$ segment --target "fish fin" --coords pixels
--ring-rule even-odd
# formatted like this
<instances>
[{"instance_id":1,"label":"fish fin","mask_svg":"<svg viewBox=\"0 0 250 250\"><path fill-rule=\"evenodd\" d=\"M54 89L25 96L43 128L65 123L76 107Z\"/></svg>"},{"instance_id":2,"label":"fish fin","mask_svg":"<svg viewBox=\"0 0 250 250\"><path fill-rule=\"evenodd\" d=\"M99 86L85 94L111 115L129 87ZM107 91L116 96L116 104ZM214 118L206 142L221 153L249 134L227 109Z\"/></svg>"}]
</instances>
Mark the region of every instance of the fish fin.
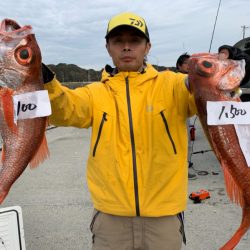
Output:
<instances>
[{"instance_id":1,"label":"fish fin","mask_svg":"<svg viewBox=\"0 0 250 250\"><path fill-rule=\"evenodd\" d=\"M41 163L47 158L49 157L49 151L47 142L45 134L44 135L44 136L41 144L37 152L33 157L29 164L31 169L36 167Z\"/></svg>"},{"instance_id":2,"label":"fish fin","mask_svg":"<svg viewBox=\"0 0 250 250\"><path fill-rule=\"evenodd\" d=\"M2 204L2 203L6 197L9 191L8 189L7 191L0 188L0 204Z\"/></svg>"},{"instance_id":3,"label":"fish fin","mask_svg":"<svg viewBox=\"0 0 250 250\"><path fill-rule=\"evenodd\" d=\"M6 123L8 127L12 132L17 133L18 129L17 130L17 125L14 121L14 109L12 97L13 95L13 90L12 90L8 88L2 88L0 92L0 95L3 108L4 116Z\"/></svg>"},{"instance_id":4,"label":"fish fin","mask_svg":"<svg viewBox=\"0 0 250 250\"><path fill-rule=\"evenodd\" d=\"M243 207L244 202L243 198L243 194L242 190L237 184L233 178L226 165L224 162L221 162L221 164L224 174L225 184L228 196L229 196L230 200L239 205L242 207Z\"/></svg>"}]
</instances>

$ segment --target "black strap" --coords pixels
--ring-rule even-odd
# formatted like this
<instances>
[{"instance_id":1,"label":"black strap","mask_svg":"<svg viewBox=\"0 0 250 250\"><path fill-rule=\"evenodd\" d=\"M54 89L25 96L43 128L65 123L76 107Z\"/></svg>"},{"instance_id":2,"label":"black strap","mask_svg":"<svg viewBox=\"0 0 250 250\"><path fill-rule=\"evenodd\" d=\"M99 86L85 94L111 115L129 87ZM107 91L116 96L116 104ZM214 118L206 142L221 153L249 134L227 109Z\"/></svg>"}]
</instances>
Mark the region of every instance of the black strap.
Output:
<instances>
[{"instance_id":1,"label":"black strap","mask_svg":"<svg viewBox=\"0 0 250 250\"><path fill-rule=\"evenodd\" d=\"M93 232L93 227L96 219L100 212L101 211L96 211L96 212L92 219L90 226L90 231L91 231L93 235L92 236L92 244L94 244L95 236L95 234Z\"/></svg>"},{"instance_id":2,"label":"black strap","mask_svg":"<svg viewBox=\"0 0 250 250\"><path fill-rule=\"evenodd\" d=\"M180 220L181 224L180 230L179 230L182 235L183 239L183 242L186 246L186 239L184 227L184 212L180 212L182 213L177 214L177 218Z\"/></svg>"}]
</instances>

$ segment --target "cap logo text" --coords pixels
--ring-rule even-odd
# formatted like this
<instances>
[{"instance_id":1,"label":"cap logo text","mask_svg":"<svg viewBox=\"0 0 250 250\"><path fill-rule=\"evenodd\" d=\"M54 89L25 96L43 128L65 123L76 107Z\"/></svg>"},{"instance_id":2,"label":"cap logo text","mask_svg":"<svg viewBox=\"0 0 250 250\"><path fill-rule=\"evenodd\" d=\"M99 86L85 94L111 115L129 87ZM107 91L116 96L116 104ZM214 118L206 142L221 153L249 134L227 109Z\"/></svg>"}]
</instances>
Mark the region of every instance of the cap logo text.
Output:
<instances>
[{"instance_id":1,"label":"cap logo text","mask_svg":"<svg viewBox=\"0 0 250 250\"><path fill-rule=\"evenodd\" d=\"M133 18L129 18L130 21L131 19L131 25L138 26L139 27L143 27L143 22L140 20L135 19Z\"/></svg>"}]
</instances>

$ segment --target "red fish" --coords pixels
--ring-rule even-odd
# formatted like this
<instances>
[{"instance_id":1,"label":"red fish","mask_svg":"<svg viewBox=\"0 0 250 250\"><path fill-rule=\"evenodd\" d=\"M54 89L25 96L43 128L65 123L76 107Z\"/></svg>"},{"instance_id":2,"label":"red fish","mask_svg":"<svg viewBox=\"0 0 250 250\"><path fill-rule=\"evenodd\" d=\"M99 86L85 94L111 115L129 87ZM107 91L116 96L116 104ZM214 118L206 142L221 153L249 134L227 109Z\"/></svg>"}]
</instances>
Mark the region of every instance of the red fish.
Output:
<instances>
[{"instance_id":1,"label":"red fish","mask_svg":"<svg viewBox=\"0 0 250 250\"><path fill-rule=\"evenodd\" d=\"M204 131L213 149L216 156L220 163L223 170L227 192L230 199L238 204L242 206L242 221L240 226L232 237L221 249L224 250L234 249L242 237L250 227L250 171L239 144L238 138L235 130L234 125L207 125L207 114L206 105L207 101L235 101L240 102L240 98L236 93L241 81L244 76L244 61L224 60L219 60L217 54L203 54L196 54L192 55L189 64L189 81L191 90L194 94L196 104L200 121Z\"/></svg>"},{"instance_id":2,"label":"red fish","mask_svg":"<svg viewBox=\"0 0 250 250\"><path fill-rule=\"evenodd\" d=\"M41 117L30 119L18 120L15 124L14 119L13 95L16 95L34 91L43 90L43 83L41 65L41 53L31 27L27 26L22 27L14 21L9 19L4 19L0 24L0 131L3 142L2 153L2 162L0 172L0 204L5 199L12 185L25 169L29 163L32 168L36 166L48 156L48 149L45 136L45 131L47 123L47 117Z\"/></svg>"}]
</instances>

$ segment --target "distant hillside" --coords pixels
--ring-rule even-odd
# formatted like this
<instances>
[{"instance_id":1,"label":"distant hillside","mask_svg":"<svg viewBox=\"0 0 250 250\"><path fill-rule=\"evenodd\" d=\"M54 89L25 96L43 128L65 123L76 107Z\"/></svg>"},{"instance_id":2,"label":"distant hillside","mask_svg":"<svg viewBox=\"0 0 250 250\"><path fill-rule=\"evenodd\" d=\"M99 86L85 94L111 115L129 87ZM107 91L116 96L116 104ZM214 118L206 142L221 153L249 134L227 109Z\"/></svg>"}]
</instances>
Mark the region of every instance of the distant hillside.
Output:
<instances>
[{"instance_id":1,"label":"distant hillside","mask_svg":"<svg viewBox=\"0 0 250 250\"><path fill-rule=\"evenodd\" d=\"M88 82L97 81L101 79L101 74L102 70L98 71L96 71L92 69L84 69L76 65L72 64L71 64L60 63L56 65L50 64L48 66L52 71L56 73L57 79L62 82Z\"/></svg>"},{"instance_id":2,"label":"distant hillside","mask_svg":"<svg viewBox=\"0 0 250 250\"><path fill-rule=\"evenodd\" d=\"M61 82L72 82L77 83L98 81L102 78L101 77L102 70L98 71L91 69L84 69L76 65L72 64L70 64L60 63L56 65L50 64L48 66L52 71L56 73L57 79ZM153 65L158 71L162 71L167 69L167 67ZM176 71L175 67L168 67L169 71L170 70Z\"/></svg>"}]
</instances>

